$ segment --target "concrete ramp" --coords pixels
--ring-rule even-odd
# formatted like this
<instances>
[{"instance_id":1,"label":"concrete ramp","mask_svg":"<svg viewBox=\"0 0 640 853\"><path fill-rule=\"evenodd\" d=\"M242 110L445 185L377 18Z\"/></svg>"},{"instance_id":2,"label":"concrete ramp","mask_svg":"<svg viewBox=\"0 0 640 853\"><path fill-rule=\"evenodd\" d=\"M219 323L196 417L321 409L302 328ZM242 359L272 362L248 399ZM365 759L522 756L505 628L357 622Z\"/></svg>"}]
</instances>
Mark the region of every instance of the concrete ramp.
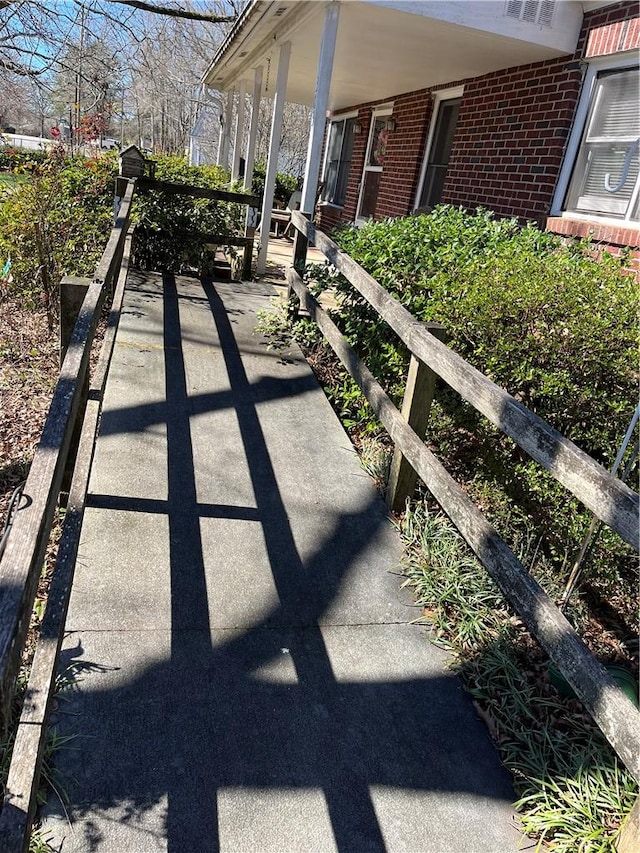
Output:
<instances>
[{"instance_id":1,"label":"concrete ramp","mask_svg":"<svg viewBox=\"0 0 640 853\"><path fill-rule=\"evenodd\" d=\"M295 347L284 355L267 351L266 341L254 332L257 309L269 307L270 285L200 282L193 278L132 273L109 377L63 649L63 665L74 680L58 701L58 734L75 736L55 759L71 803L63 806L51 796L45 823L57 850L109 853L332 853L498 853L517 850L519 838L510 804L514 795L486 731L456 678L446 671L446 656L427 642L423 628L410 624L419 614L396 573L402 546L382 503L303 357Z\"/></svg>"}]
</instances>

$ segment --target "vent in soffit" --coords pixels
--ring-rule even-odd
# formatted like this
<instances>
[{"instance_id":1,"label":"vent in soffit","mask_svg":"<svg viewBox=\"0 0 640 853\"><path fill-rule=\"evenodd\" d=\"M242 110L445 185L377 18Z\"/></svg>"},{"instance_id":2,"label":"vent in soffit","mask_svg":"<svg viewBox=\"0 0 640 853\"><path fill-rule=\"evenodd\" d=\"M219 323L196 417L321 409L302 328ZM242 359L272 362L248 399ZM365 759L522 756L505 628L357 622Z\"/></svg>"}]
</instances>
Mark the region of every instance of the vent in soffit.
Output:
<instances>
[{"instance_id":1,"label":"vent in soffit","mask_svg":"<svg viewBox=\"0 0 640 853\"><path fill-rule=\"evenodd\" d=\"M556 0L507 0L505 7L505 15L508 17L534 24L541 26L551 27L554 12L556 4Z\"/></svg>"}]
</instances>

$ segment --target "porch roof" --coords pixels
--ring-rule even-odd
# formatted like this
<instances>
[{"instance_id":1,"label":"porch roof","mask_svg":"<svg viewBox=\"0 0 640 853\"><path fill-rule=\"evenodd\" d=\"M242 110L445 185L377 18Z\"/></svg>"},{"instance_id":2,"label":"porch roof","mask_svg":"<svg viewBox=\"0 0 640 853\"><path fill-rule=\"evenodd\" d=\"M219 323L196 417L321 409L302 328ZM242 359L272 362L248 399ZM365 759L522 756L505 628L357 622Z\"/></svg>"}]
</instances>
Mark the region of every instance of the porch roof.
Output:
<instances>
[{"instance_id":1,"label":"porch roof","mask_svg":"<svg viewBox=\"0 0 640 853\"><path fill-rule=\"evenodd\" d=\"M400 2L388 0L344 0L340 4L340 18L329 100L329 111L336 111L357 104L390 98L404 92L417 90L572 53L575 49L582 20L582 3L556 2L550 27L506 17L503 0L455 0L451 2ZM312 0L252 0L241 15L215 56L203 79L206 84L218 90L229 90L241 80L251 78L253 68L264 66L263 95L273 94L277 50L282 43L290 40L292 47L286 101L313 105L322 28L327 3Z\"/></svg>"}]
</instances>

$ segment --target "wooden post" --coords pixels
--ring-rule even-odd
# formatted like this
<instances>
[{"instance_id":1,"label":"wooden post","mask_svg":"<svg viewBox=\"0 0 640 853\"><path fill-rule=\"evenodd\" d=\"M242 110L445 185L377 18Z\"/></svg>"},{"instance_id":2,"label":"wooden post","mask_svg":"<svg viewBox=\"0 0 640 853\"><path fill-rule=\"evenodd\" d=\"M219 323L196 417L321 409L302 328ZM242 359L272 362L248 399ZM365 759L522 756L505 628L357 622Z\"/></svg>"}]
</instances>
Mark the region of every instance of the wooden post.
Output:
<instances>
[{"instance_id":1,"label":"wooden post","mask_svg":"<svg viewBox=\"0 0 640 853\"><path fill-rule=\"evenodd\" d=\"M622 825L616 846L618 853L636 853L640 848L640 797L636 799L632 810Z\"/></svg>"},{"instance_id":2,"label":"wooden post","mask_svg":"<svg viewBox=\"0 0 640 853\"><path fill-rule=\"evenodd\" d=\"M89 278L65 276L61 281L59 286L60 308L60 363L61 367L70 342L72 333L90 284ZM88 397L89 385L89 372L87 371L80 394L78 411L73 430L60 491L66 495L69 491L78 447L82 431L83 419Z\"/></svg>"},{"instance_id":3,"label":"wooden post","mask_svg":"<svg viewBox=\"0 0 640 853\"><path fill-rule=\"evenodd\" d=\"M293 265L298 274L303 278L305 269L308 244L308 240L305 234L296 230L294 241L293 254ZM310 218L312 214L302 214L308 219Z\"/></svg>"},{"instance_id":4,"label":"wooden post","mask_svg":"<svg viewBox=\"0 0 640 853\"><path fill-rule=\"evenodd\" d=\"M296 229L295 232L293 252L293 267L302 280L304 276L308 244L308 240L306 235ZM299 302L290 282L287 289L287 297L291 304L290 317L294 322L298 318ZM311 214L302 214L309 220Z\"/></svg>"},{"instance_id":5,"label":"wooden post","mask_svg":"<svg viewBox=\"0 0 640 853\"><path fill-rule=\"evenodd\" d=\"M61 280L59 287L60 309L60 365L62 365L78 315L90 284L90 278L66 276Z\"/></svg>"},{"instance_id":6,"label":"wooden post","mask_svg":"<svg viewBox=\"0 0 640 853\"><path fill-rule=\"evenodd\" d=\"M401 413L404 419L420 439L424 438L435 388L436 374L412 354L410 361L406 386ZM407 497L411 496L415 488L418 476L398 447L395 448L386 495L386 503L393 512L403 512ZM438 324L420 324L425 326L429 332L440 340L444 339L444 327Z\"/></svg>"},{"instance_id":7,"label":"wooden post","mask_svg":"<svg viewBox=\"0 0 640 853\"><path fill-rule=\"evenodd\" d=\"M244 236L248 239L244 247L243 263L241 276L243 281L250 281L252 277L252 264L256 225L258 219L259 211L257 208L247 205Z\"/></svg>"}]
</instances>

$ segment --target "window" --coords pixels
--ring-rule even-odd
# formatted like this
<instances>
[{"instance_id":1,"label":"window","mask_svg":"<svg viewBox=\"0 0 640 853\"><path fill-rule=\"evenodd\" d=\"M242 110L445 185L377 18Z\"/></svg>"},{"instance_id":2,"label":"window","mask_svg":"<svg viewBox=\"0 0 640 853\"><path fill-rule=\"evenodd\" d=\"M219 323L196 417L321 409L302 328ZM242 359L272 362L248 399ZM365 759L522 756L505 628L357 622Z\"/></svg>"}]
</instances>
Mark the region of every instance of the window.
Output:
<instances>
[{"instance_id":1,"label":"window","mask_svg":"<svg viewBox=\"0 0 640 853\"><path fill-rule=\"evenodd\" d=\"M425 152L425 157L414 205L417 209L436 206L441 199L453 145L463 93L462 87L435 92L430 127Z\"/></svg>"},{"instance_id":2,"label":"window","mask_svg":"<svg viewBox=\"0 0 640 853\"><path fill-rule=\"evenodd\" d=\"M432 143L430 147L422 190L419 201L419 207L428 206L434 207L440 201L452 148L459 110L461 98L440 101Z\"/></svg>"},{"instance_id":3,"label":"window","mask_svg":"<svg viewBox=\"0 0 640 853\"><path fill-rule=\"evenodd\" d=\"M392 107L388 106L374 110L372 115L366 157L362 175L356 222L361 223L375 215L383 170L387 155L387 147L389 139L389 131L387 127L387 123L392 113Z\"/></svg>"},{"instance_id":4,"label":"window","mask_svg":"<svg viewBox=\"0 0 640 853\"><path fill-rule=\"evenodd\" d=\"M324 188L322 196L323 201L340 206L344 204L353 146L354 128L357 120L356 116L331 122L324 173Z\"/></svg>"},{"instance_id":5,"label":"window","mask_svg":"<svg viewBox=\"0 0 640 853\"><path fill-rule=\"evenodd\" d=\"M592 71L592 85L588 91L589 97L588 110L564 204L564 210L569 213L602 216L625 220L640 220L639 194L640 190L639 162L640 158L640 111L639 100L640 70L636 67Z\"/></svg>"}]
</instances>

